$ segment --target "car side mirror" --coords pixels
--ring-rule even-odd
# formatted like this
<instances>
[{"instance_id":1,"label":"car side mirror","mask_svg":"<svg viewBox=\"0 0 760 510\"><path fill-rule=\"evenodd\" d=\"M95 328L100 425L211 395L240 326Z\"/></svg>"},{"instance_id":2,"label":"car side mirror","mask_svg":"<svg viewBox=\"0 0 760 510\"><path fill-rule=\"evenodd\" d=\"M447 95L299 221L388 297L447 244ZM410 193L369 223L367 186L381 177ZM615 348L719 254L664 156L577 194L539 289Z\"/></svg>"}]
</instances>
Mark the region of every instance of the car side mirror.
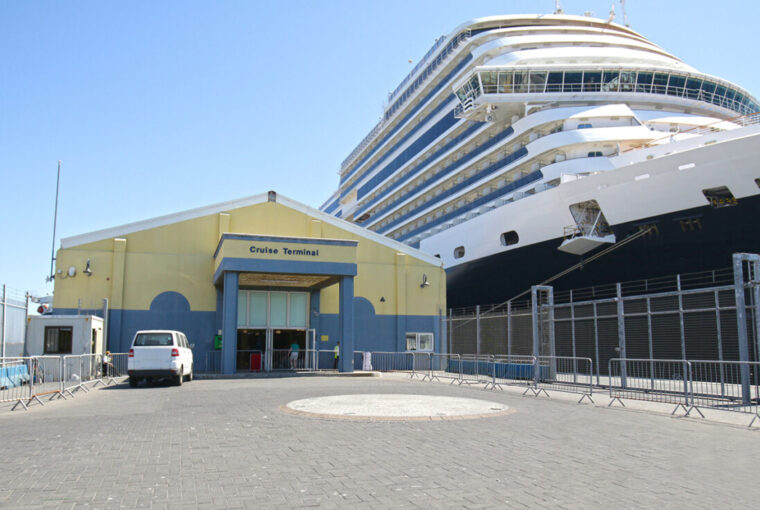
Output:
<instances>
[{"instance_id":1,"label":"car side mirror","mask_svg":"<svg viewBox=\"0 0 760 510\"><path fill-rule=\"evenodd\" d=\"M188 345L190 346L190 348L192 349L196 346L194 345L196 344L192 343Z\"/></svg>"}]
</instances>

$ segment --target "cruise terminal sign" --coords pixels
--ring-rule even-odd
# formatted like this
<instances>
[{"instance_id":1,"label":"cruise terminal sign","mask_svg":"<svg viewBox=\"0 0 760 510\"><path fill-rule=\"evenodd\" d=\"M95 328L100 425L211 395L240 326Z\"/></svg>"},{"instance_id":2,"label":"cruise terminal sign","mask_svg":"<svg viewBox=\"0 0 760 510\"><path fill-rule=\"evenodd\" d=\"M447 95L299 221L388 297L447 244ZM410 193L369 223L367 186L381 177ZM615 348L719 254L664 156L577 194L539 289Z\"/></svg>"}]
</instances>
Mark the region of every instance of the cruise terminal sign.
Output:
<instances>
[{"instance_id":1,"label":"cruise terminal sign","mask_svg":"<svg viewBox=\"0 0 760 510\"><path fill-rule=\"evenodd\" d=\"M353 240L312 238L302 238L237 234L223 234L215 254L215 266L218 267L222 259L227 258L296 261L356 263L356 250L358 242Z\"/></svg>"}]
</instances>

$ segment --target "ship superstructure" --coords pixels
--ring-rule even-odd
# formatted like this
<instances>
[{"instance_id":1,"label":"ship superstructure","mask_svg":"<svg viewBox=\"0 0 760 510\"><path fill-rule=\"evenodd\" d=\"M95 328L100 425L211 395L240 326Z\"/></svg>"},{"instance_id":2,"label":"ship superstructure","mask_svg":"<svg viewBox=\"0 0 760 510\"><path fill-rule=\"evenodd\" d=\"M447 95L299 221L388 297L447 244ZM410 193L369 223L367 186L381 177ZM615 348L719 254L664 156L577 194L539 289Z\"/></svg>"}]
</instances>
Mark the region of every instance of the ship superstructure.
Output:
<instances>
[{"instance_id":1,"label":"ship superstructure","mask_svg":"<svg viewBox=\"0 0 760 510\"><path fill-rule=\"evenodd\" d=\"M706 269L725 251L751 250L756 242L744 222L760 190L758 103L746 90L725 80L701 73L626 26L588 16L551 15L485 17L465 24L440 39L391 95L382 119L341 165L339 188L321 209L441 257L449 274L449 304L456 306L500 301L613 245L617 253L593 263L597 279L634 277L652 265L646 261L631 262L648 253L659 258L658 269L680 271ZM699 248L705 255L691 253L701 243L719 243L718 247Z\"/></svg>"}]
</instances>

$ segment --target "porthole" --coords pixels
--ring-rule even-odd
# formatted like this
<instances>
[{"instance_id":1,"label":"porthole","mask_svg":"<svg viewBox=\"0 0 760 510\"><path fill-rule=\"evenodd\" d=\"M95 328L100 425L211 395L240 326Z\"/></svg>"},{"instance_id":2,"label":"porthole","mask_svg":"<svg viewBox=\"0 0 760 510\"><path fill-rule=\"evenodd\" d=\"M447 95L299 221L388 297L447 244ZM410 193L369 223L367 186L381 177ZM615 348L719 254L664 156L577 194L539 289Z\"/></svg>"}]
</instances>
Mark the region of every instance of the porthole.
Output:
<instances>
[{"instance_id":1,"label":"porthole","mask_svg":"<svg viewBox=\"0 0 760 510\"><path fill-rule=\"evenodd\" d=\"M459 246L454 249L454 258L457 259L463 258L465 254L465 250L464 246Z\"/></svg>"},{"instance_id":2,"label":"porthole","mask_svg":"<svg viewBox=\"0 0 760 510\"><path fill-rule=\"evenodd\" d=\"M502 233L500 237L501 244L504 246L508 246L516 244L519 242L519 237L515 230Z\"/></svg>"}]
</instances>

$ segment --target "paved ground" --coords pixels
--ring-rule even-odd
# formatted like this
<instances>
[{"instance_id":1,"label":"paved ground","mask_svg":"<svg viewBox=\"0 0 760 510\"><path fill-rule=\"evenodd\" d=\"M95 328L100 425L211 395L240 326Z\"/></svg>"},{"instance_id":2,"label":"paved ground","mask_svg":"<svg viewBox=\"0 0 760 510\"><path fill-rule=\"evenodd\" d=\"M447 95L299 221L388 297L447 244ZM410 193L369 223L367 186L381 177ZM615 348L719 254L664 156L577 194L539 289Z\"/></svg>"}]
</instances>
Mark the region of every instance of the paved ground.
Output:
<instances>
[{"instance_id":1,"label":"paved ground","mask_svg":"<svg viewBox=\"0 0 760 510\"><path fill-rule=\"evenodd\" d=\"M511 393L384 378L307 377L303 378L193 381L181 387L110 387L67 402L57 402L28 412L0 410L0 508L292 508L297 507L358 508L757 508L760 492L756 477L760 467L760 431L625 409L609 409L554 400L524 398ZM283 413L279 407L295 399L353 393L407 393L488 399L505 404L516 411L506 415L472 420L442 420L399 422L326 420Z\"/></svg>"}]
</instances>

